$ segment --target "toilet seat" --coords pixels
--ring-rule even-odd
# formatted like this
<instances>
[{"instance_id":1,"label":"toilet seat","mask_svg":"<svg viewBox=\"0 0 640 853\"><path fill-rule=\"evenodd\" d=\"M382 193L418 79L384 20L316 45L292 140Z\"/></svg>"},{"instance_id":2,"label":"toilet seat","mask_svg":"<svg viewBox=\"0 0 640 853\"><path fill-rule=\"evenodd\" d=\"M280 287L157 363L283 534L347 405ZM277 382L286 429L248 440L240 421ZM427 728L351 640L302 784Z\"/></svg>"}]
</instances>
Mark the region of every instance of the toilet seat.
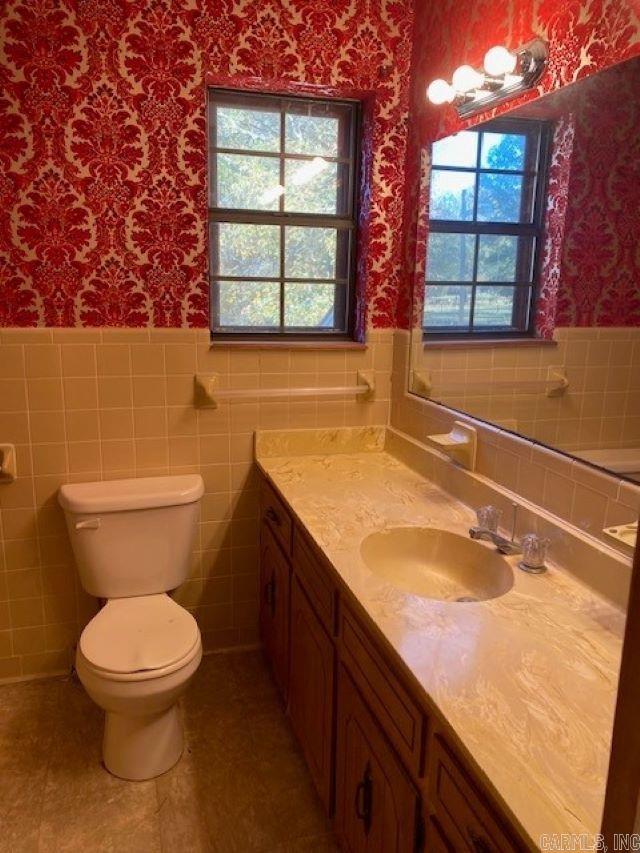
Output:
<instances>
[{"instance_id":1,"label":"toilet seat","mask_svg":"<svg viewBox=\"0 0 640 853\"><path fill-rule=\"evenodd\" d=\"M85 664L97 674L112 680L137 681L162 677L188 664L201 650L200 632L193 616L168 596L163 594L109 600L82 632L78 650Z\"/></svg>"}]
</instances>

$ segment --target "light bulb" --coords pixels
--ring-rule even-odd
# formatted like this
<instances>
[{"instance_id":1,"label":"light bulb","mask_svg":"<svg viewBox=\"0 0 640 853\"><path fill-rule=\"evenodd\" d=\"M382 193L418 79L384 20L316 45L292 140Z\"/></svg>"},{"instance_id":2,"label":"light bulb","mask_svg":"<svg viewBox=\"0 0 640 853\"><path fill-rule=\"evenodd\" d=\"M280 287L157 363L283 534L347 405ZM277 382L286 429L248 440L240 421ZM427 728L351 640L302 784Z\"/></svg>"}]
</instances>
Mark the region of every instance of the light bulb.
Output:
<instances>
[{"instance_id":1,"label":"light bulb","mask_svg":"<svg viewBox=\"0 0 640 853\"><path fill-rule=\"evenodd\" d=\"M452 82L454 89L459 92L465 93L481 86L484 81L482 74L468 65L462 65L453 73Z\"/></svg>"},{"instance_id":2,"label":"light bulb","mask_svg":"<svg viewBox=\"0 0 640 853\"><path fill-rule=\"evenodd\" d=\"M455 92L448 82L442 79L437 79L432 81L427 90L427 96L430 102L436 105L440 105L446 103L450 103L454 100Z\"/></svg>"},{"instance_id":3,"label":"light bulb","mask_svg":"<svg viewBox=\"0 0 640 853\"><path fill-rule=\"evenodd\" d=\"M513 54L504 46L494 46L487 51L484 58L484 68L487 74L494 77L512 73L515 70L517 62L517 56Z\"/></svg>"}]
</instances>

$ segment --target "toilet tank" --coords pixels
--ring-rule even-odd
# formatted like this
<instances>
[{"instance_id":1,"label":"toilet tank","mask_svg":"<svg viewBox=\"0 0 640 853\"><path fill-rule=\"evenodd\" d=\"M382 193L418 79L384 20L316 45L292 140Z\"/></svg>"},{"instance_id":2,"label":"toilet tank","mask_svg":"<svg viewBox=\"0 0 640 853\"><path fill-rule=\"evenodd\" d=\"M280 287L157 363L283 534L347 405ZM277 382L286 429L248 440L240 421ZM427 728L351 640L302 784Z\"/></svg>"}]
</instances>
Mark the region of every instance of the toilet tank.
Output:
<instances>
[{"instance_id":1,"label":"toilet tank","mask_svg":"<svg viewBox=\"0 0 640 853\"><path fill-rule=\"evenodd\" d=\"M178 587L187 577L197 526L200 500L204 491L203 480L198 474L130 479L63 485L59 491L59 502L64 509L68 532L84 590L97 597L108 598L130 597L165 592Z\"/></svg>"}]
</instances>

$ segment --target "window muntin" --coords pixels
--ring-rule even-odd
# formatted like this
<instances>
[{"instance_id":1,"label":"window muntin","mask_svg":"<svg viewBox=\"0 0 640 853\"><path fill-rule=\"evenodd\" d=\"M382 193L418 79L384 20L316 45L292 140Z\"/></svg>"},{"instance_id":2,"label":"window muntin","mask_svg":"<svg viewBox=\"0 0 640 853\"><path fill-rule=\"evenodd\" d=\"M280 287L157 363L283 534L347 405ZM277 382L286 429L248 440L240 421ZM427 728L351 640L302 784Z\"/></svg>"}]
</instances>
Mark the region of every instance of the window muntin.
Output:
<instances>
[{"instance_id":1,"label":"window muntin","mask_svg":"<svg viewBox=\"0 0 640 853\"><path fill-rule=\"evenodd\" d=\"M352 331L353 282L355 269L358 107L356 103L252 94L209 89L209 209L212 329L219 336L348 337Z\"/></svg>"},{"instance_id":2,"label":"window muntin","mask_svg":"<svg viewBox=\"0 0 640 853\"><path fill-rule=\"evenodd\" d=\"M450 337L523 335L531 332L539 247L541 242L546 178L547 128L543 122L507 120L494 120L478 130L465 131L434 143L432 150L425 295L423 325L426 336Z\"/></svg>"}]
</instances>

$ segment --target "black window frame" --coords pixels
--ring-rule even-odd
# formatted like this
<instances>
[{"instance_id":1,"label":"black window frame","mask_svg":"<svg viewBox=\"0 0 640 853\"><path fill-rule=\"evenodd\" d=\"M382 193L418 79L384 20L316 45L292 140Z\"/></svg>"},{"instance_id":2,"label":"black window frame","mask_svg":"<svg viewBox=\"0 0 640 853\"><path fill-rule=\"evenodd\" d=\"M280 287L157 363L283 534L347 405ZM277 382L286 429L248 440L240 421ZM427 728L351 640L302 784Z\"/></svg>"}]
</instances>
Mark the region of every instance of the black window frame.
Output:
<instances>
[{"instance_id":1,"label":"black window frame","mask_svg":"<svg viewBox=\"0 0 640 853\"><path fill-rule=\"evenodd\" d=\"M425 303L430 285L472 285L472 297L468 329L459 327L425 326L423 305L422 329L424 341L506 339L535 337L535 308L539 294L541 265L544 246L544 226L548 187L548 176L551 151L552 127L551 122L534 119L499 118L466 129L478 133L510 133L524 135L535 140L534 149L527 143L528 160L522 170L498 169L481 166L482 140L478 140L476 165L472 167L430 165L430 180L434 171L473 172L476 176L476 190L474 198L474 219L465 221L428 218L428 231L426 241L427 262L425 266ZM533 192L522 191L521 204L531 203L531 222L485 222L477 220L479 175L484 174L520 175L536 179ZM431 233L468 234L475 237L472 281L431 281L427 280L429 240ZM533 238L533 252L526 250L526 241L518 241L517 273L515 282L477 281L479 238L484 235L500 235ZM478 286L516 286L511 328L501 326L473 328L476 290ZM522 272L526 267L530 272L526 279Z\"/></svg>"},{"instance_id":2,"label":"black window frame","mask_svg":"<svg viewBox=\"0 0 640 853\"><path fill-rule=\"evenodd\" d=\"M208 221L210 301L210 331L212 340L267 341L350 341L354 339L356 315L356 292L357 246L360 189L362 110L360 101L284 94L275 92L255 92L207 85L208 203ZM284 197L280 198L278 211L218 207L214 202L217 188L216 154L221 153L271 157L280 160L280 182L284 184L285 161L311 162L317 154L290 154L285 151L285 118L288 104L311 105L316 108L325 106L329 114L349 116L340 133L347 133L348 157L324 157L329 161L347 165L348 180L346 189L338 185L337 192L342 192L346 208L346 214L297 213L284 210ZM224 327L219 324L219 294L216 281L275 281L273 277L260 277L220 275L217 270L218 244L213 232L216 223L231 223L277 225L281 228L280 243L280 324L279 328L267 327ZM345 276L338 276L338 256L335 279L304 279L285 276L284 260L285 244L284 229L288 226L335 228L346 244L342 258ZM264 106L279 110L281 119L280 144L278 152L264 152L259 150L217 148L215 108L219 103L248 108ZM288 327L284 325L284 300L285 282L336 283L334 313L340 312L341 322L335 319L335 328Z\"/></svg>"}]
</instances>

